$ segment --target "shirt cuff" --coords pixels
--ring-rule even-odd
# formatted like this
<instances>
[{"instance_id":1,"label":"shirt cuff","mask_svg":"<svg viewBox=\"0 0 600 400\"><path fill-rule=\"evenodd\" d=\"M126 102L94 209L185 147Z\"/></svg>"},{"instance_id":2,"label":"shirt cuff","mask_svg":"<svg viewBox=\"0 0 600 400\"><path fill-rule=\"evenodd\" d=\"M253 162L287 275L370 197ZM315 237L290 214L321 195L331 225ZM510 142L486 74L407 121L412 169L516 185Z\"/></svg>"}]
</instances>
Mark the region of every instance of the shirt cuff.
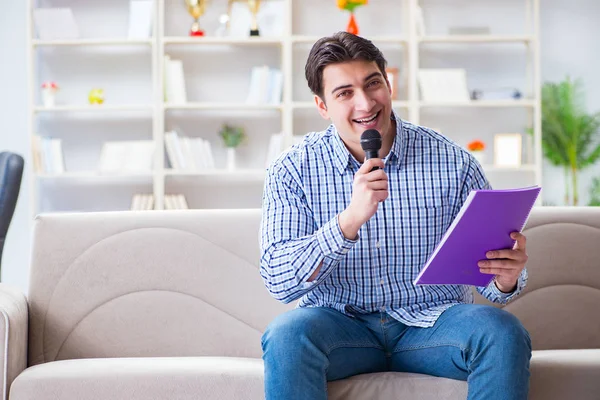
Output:
<instances>
[{"instance_id":1,"label":"shirt cuff","mask_svg":"<svg viewBox=\"0 0 600 400\"><path fill-rule=\"evenodd\" d=\"M489 296L485 296L490 300L494 302L502 304L506 304L512 300L512 299L520 294L526 285L527 279L527 270L523 269L517 281L517 286L514 291L509 293L505 293L499 290L495 283L495 279L493 279L488 285L485 290Z\"/></svg>"},{"instance_id":2,"label":"shirt cuff","mask_svg":"<svg viewBox=\"0 0 600 400\"><path fill-rule=\"evenodd\" d=\"M344 236L338 221L337 215L321 227L316 234L317 242L324 256L321 267L317 276L313 281L303 283L301 286L302 289L307 289L320 282L327 277L339 262L341 258L347 254L359 239L358 234L355 240L348 239Z\"/></svg>"},{"instance_id":3,"label":"shirt cuff","mask_svg":"<svg viewBox=\"0 0 600 400\"><path fill-rule=\"evenodd\" d=\"M324 255L335 259L339 259L344 256L350 251L354 244L358 242L359 237L358 236L353 240L349 239L344 236L340 226L339 227L338 215L337 215L322 226L316 233L317 241L321 250Z\"/></svg>"}]
</instances>

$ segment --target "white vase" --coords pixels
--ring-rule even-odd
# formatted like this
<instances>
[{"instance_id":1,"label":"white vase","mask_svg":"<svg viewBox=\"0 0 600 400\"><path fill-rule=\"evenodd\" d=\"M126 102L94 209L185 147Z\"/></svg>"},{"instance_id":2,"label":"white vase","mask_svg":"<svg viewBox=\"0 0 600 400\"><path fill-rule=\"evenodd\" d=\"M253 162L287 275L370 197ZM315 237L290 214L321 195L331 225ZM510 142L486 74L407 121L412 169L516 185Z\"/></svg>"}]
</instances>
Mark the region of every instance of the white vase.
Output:
<instances>
[{"instance_id":1,"label":"white vase","mask_svg":"<svg viewBox=\"0 0 600 400\"><path fill-rule=\"evenodd\" d=\"M235 148L227 148L227 170L232 171L236 170L236 152Z\"/></svg>"},{"instance_id":2,"label":"white vase","mask_svg":"<svg viewBox=\"0 0 600 400\"><path fill-rule=\"evenodd\" d=\"M53 107L55 104L55 90L50 88L46 88L42 90L42 99L44 107Z\"/></svg>"}]
</instances>

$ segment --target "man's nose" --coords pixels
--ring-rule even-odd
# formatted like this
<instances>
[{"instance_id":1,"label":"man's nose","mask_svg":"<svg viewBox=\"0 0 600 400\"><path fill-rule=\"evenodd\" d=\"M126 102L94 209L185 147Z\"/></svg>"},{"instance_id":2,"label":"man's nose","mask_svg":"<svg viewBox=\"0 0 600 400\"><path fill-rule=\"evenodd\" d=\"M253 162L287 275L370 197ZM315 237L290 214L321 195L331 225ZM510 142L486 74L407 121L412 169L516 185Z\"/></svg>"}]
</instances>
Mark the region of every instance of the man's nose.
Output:
<instances>
[{"instance_id":1,"label":"man's nose","mask_svg":"<svg viewBox=\"0 0 600 400\"><path fill-rule=\"evenodd\" d=\"M375 102L368 94L363 91L356 91L355 94L354 98L355 102L355 109L359 111L370 111L372 108Z\"/></svg>"}]
</instances>

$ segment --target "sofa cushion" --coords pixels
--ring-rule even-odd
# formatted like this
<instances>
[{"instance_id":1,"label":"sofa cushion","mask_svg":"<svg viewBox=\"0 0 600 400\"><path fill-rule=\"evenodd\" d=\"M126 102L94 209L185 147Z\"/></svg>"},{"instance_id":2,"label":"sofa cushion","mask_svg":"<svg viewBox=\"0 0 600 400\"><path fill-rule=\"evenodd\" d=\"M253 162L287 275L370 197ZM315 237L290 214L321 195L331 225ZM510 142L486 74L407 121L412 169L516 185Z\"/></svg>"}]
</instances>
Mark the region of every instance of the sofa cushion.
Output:
<instances>
[{"instance_id":1,"label":"sofa cushion","mask_svg":"<svg viewBox=\"0 0 600 400\"><path fill-rule=\"evenodd\" d=\"M530 395L531 399L555 400L566 399L590 400L600 398L600 349L591 349L589 350L542 350L533 352L531 364Z\"/></svg>"},{"instance_id":2,"label":"sofa cushion","mask_svg":"<svg viewBox=\"0 0 600 400\"><path fill-rule=\"evenodd\" d=\"M216 399L226 400L230 399L251 400L264 398L263 373L262 359L207 357L167 357L163 358L113 358L66 360L37 365L26 369L11 385L9 400L37 400L50 399L73 400L152 400L175 399L179 400Z\"/></svg>"},{"instance_id":3,"label":"sofa cushion","mask_svg":"<svg viewBox=\"0 0 600 400\"><path fill-rule=\"evenodd\" d=\"M121 358L87 359L57 361L30 367L17 377L10 389L10 400L37 400L50 399L73 400L161 400L165 399L190 400L255 400L264 399L263 366L262 359L210 357L170 357L166 358ZM414 374L394 373L376 373L357 376L329 384L330 399L338 400L381 399L465 399L467 386L465 382Z\"/></svg>"}]
</instances>

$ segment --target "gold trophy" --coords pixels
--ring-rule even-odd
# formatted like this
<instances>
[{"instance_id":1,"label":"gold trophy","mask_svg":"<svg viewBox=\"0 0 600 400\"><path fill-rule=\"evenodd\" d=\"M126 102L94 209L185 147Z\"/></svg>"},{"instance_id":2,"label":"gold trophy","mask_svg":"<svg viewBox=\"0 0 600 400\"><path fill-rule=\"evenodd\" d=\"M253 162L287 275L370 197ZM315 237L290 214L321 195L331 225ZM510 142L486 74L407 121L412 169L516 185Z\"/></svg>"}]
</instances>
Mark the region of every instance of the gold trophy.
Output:
<instances>
[{"instance_id":1,"label":"gold trophy","mask_svg":"<svg viewBox=\"0 0 600 400\"><path fill-rule=\"evenodd\" d=\"M190 36L204 36L204 31L200 29L198 19L204 14L206 6L206 0L184 0L187 7L188 13L194 18L194 22L192 24L190 31Z\"/></svg>"},{"instance_id":2,"label":"gold trophy","mask_svg":"<svg viewBox=\"0 0 600 400\"><path fill-rule=\"evenodd\" d=\"M257 14L259 10L261 1L259 0L247 0L250 11L252 14L252 22L250 32L250 36L259 36L259 32L257 18Z\"/></svg>"}]
</instances>

